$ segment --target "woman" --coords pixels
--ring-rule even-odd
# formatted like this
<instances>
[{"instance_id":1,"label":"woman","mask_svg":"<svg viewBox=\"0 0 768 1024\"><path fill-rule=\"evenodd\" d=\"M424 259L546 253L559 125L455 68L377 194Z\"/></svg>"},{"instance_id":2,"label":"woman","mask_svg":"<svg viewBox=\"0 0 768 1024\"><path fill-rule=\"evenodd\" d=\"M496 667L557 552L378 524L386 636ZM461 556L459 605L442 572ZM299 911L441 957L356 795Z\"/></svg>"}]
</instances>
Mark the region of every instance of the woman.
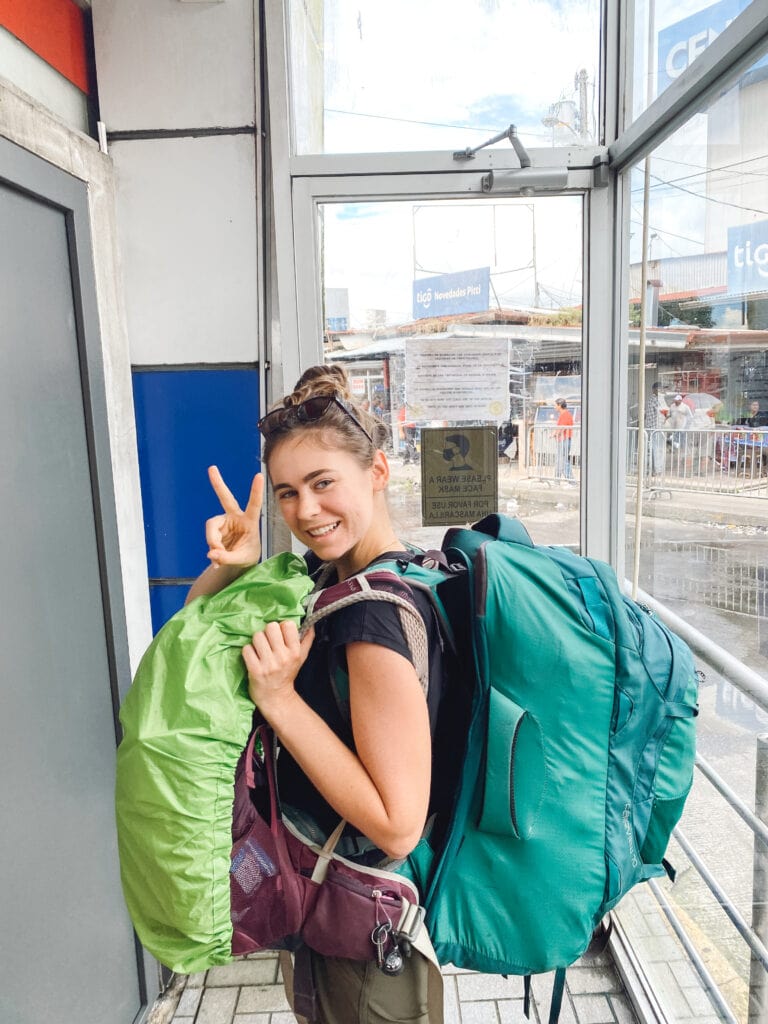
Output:
<instances>
[{"instance_id":1,"label":"woman","mask_svg":"<svg viewBox=\"0 0 768 1024\"><path fill-rule=\"evenodd\" d=\"M251 697L280 739L280 797L305 827L327 835L342 817L349 823L342 852L356 851L368 864L406 857L420 839L429 812L432 768L431 738L444 681L438 629L426 595L414 594L430 640L430 683L426 700L414 668L396 607L384 602L364 602L342 609L301 638L294 623L272 623L243 649ZM263 457L276 504L293 535L307 547L310 572L329 562L334 572L325 584L350 577L383 557L409 557L393 528L385 498L390 468L381 446L387 433L383 424L351 401L345 370L335 365L308 369L292 393L258 423L264 439ZM403 974L386 977L375 964L312 956L322 1022L428 1021L425 965L417 954L406 959ZM192 587L188 599L220 590L260 558L259 522L264 482L261 473L255 477L246 509L242 511L214 466L208 473L225 512L205 524L211 565ZM349 677L349 717L340 710L331 685L332 673L341 668Z\"/></svg>"}]
</instances>

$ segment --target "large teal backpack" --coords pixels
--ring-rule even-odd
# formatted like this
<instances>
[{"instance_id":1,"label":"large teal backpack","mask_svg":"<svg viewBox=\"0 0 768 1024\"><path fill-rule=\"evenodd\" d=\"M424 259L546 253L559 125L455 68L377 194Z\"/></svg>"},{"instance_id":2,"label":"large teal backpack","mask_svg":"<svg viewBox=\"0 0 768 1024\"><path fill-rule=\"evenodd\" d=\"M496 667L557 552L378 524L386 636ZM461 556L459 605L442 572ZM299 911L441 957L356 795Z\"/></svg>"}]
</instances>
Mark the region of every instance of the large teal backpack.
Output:
<instances>
[{"instance_id":1,"label":"large teal backpack","mask_svg":"<svg viewBox=\"0 0 768 1024\"><path fill-rule=\"evenodd\" d=\"M646 609L622 595L611 567L560 547L535 547L520 521L492 515L473 528L448 530L439 559L429 553L409 561L378 562L367 576L375 590L388 588L381 578L395 573L403 582L429 591L455 645L453 680L435 740L437 755L458 767L454 800L438 843L423 839L403 869L420 886L429 933L440 962L484 972L525 975L557 969L560 993L564 968L584 953L603 917L634 884L665 872L664 851L692 783L697 705L697 677L689 648ZM326 591L324 615L333 607Z\"/></svg>"}]
</instances>

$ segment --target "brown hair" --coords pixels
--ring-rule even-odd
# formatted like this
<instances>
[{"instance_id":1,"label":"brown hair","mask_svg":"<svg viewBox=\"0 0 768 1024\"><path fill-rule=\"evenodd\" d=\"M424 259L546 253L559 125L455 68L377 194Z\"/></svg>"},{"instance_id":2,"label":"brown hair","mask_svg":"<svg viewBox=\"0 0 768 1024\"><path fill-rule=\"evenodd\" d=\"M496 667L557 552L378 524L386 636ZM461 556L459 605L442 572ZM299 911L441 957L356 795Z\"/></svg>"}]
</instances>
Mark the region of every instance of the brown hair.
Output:
<instances>
[{"instance_id":1,"label":"brown hair","mask_svg":"<svg viewBox=\"0 0 768 1024\"><path fill-rule=\"evenodd\" d=\"M320 420L309 422L303 422L296 419L289 419L284 427L264 440L262 459L266 463L281 440L300 431L304 432L313 431L320 443L329 448L340 448L348 452L366 469L372 465L374 452L386 442L387 429L384 423L365 409L352 397L346 370L339 363L312 366L304 372L296 384L293 391L271 408L276 409L297 406L308 399L317 397L334 396L342 400L349 408L370 436L369 438L341 407L331 404Z\"/></svg>"}]
</instances>

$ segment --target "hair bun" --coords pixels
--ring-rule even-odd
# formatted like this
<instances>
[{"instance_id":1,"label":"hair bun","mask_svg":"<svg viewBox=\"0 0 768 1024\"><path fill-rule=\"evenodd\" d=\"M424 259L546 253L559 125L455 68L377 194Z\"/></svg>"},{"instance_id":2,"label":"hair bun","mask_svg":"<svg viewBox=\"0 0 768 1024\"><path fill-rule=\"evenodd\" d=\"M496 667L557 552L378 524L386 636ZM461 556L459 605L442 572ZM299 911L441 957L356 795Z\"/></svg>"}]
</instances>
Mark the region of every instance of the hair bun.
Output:
<instances>
[{"instance_id":1,"label":"hair bun","mask_svg":"<svg viewBox=\"0 0 768 1024\"><path fill-rule=\"evenodd\" d=\"M334 407L331 402L323 413L323 423L335 429L339 437L339 443L361 460L361 465L371 466L371 442L374 450L384 447L390 435L389 429L383 419L371 413L367 403L363 403L352 394L346 369L341 364L323 364L310 367L300 376L293 391L275 404L274 409L294 407L312 398L335 397L343 402L342 407ZM270 435L265 442L263 457L267 462L275 443ZM288 430L303 426L304 422L295 422Z\"/></svg>"},{"instance_id":2,"label":"hair bun","mask_svg":"<svg viewBox=\"0 0 768 1024\"><path fill-rule=\"evenodd\" d=\"M311 367L306 370L297 382L293 392L286 404L297 404L311 397L326 395L337 395L346 400L352 399L348 376L344 367L338 364L325 364Z\"/></svg>"}]
</instances>

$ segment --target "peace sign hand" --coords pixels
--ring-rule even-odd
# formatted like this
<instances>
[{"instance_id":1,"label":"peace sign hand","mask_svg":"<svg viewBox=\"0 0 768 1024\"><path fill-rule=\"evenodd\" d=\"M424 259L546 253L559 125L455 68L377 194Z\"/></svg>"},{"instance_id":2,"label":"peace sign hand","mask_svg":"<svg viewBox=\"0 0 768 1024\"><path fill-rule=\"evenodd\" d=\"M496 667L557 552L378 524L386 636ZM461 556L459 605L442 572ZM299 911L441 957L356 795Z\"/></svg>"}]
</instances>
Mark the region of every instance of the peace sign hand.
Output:
<instances>
[{"instance_id":1,"label":"peace sign hand","mask_svg":"<svg viewBox=\"0 0 768 1024\"><path fill-rule=\"evenodd\" d=\"M257 564L261 558L260 519L264 487L264 478L261 472L254 476L247 505L243 511L225 483L217 467L212 465L208 470L209 480L225 512L206 520L206 538L209 548L207 556L213 566L224 565L243 568Z\"/></svg>"}]
</instances>

